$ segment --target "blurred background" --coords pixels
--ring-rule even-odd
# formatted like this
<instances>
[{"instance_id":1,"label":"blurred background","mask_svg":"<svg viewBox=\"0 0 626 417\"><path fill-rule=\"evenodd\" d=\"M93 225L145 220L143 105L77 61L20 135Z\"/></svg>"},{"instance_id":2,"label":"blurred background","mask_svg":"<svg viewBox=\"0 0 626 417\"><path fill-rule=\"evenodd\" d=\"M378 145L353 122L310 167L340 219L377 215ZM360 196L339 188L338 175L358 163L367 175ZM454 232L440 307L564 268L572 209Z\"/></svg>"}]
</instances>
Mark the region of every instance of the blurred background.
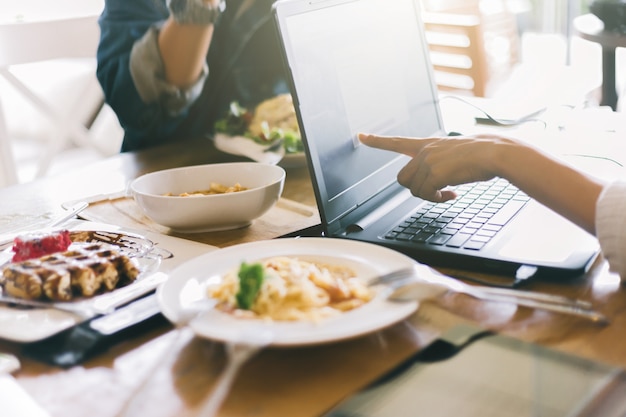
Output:
<instances>
[{"instance_id":1,"label":"blurred background","mask_svg":"<svg viewBox=\"0 0 626 417\"><path fill-rule=\"evenodd\" d=\"M123 132L110 108L104 104L102 93L95 77L95 54L98 35L97 19L105 0L2 0L0 15L0 108L6 131L4 140L0 129L0 142L4 141L2 164L7 168L12 162L15 166L16 176L5 183L30 181L41 176L50 175L118 153ZM602 46L579 37L573 24L576 17L589 13L589 0L423 0L424 19L438 86L441 92L471 97L506 97L512 101L567 104L573 106L599 104L598 89L602 82ZM626 56L625 48L616 48L617 91L624 92Z\"/></svg>"}]
</instances>

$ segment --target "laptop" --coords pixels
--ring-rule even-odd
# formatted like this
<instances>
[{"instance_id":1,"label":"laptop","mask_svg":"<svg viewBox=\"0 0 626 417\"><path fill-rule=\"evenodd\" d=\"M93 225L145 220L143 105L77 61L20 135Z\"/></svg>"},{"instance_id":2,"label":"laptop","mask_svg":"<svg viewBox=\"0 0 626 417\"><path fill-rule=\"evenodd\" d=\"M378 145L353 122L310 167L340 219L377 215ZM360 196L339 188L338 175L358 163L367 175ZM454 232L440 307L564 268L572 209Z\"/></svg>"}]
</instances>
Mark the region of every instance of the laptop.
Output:
<instances>
[{"instance_id":1,"label":"laptop","mask_svg":"<svg viewBox=\"0 0 626 417\"><path fill-rule=\"evenodd\" d=\"M369 242L395 249L429 265L516 277L521 280L531 276L558 279L580 276L588 270L599 251L597 239L582 229L521 193L503 180L473 184L483 191L460 187L456 207L450 203L434 204L412 196L409 191L397 183L397 172L410 160L405 156L364 146L357 139L358 132L386 135L425 137L445 133L439 106L438 95L420 14L419 2L415 0L283 0L275 3L273 12L314 188L324 236ZM487 200L504 189L504 196L496 196L495 202ZM482 215L479 219L469 217L472 213ZM464 236L455 237L455 230Z\"/></svg>"}]
</instances>

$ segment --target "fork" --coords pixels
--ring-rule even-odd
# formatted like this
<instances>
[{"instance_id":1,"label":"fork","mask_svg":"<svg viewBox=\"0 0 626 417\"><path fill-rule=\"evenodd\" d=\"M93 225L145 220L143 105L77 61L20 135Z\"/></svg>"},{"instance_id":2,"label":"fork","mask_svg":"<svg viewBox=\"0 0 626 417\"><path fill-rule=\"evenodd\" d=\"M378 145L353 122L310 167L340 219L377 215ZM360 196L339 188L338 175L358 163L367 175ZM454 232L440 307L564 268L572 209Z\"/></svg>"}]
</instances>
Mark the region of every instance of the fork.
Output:
<instances>
[{"instance_id":1,"label":"fork","mask_svg":"<svg viewBox=\"0 0 626 417\"><path fill-rule=\"evenodd\" d=\"M591 308L592 304L587 301L558 295L513 289L502 288L483 286L471 286L451 277L439 273L427 267L421 270L416 266L397 270L378 276L368 281L368 286L381 285L387 285L396 288L410 280L418 278L429 282L443 284L449 286L451 290L465 292L469 289L473 291L477 290L483 293L501 296L506 296L518 298L523 298L556 304L571 305L587 309Z\"/></svg>"},{"instance_id":2,"label":"fork","mask_svg":"<svg viewBox=\"0 0 626 417\"><path fill-rule=\"evenodd\" d=\"M201 417L214 417L225 400L240 369L248 360L272 343L274 336L271 332L257 329L241 329L233 340L224 343L227 361L225 367L215 383L214 389L207 399L203 402L196 416ZM181 306L174 323L176 332L173 336L167 347L142 378L131 394L118 412L117 417L134 415L132 411L136 401L144 399L146 385L151 380L174 347L179 344L183 337L185 330L191 331L190 324L195 320L213 311L218 301L214 299L200 297L193 300L188 300Z\"/></svg>"},{"instance_id":3,"label":"fork","mask_svg":"<svg viewBox=\"0 0 626 417\"><path fill-rule=\"evenodd\" d=\"M225 368L217 379L214 390L209 397L203 404L196 417L214 417L228 394L231 387L241 367L253 356L266 346L270 345L274 335L270 331L255 330L242 330L236 341L226 343L225 347L227 355L227 363Z\"/></svg>"},{"instance_id":4,"label":"fork","mask_svg":"<svg viewBox=\"0 0 626 417\"><path fill-rule=\"evenodd\" d=\"M562 296L521 290L470 285L440 273L425 265L415 265L411 267L393 271L387 274L376 277L367 282L368 286L385 285L392 290L389 299L396 301L404 301L431 298L435 298L448 292L462 293L484 301L507 302L523 306L579 316L600 324L607 324L608 320L605 316L593 310L590 302Z\"/></svg>"}]
</instances>

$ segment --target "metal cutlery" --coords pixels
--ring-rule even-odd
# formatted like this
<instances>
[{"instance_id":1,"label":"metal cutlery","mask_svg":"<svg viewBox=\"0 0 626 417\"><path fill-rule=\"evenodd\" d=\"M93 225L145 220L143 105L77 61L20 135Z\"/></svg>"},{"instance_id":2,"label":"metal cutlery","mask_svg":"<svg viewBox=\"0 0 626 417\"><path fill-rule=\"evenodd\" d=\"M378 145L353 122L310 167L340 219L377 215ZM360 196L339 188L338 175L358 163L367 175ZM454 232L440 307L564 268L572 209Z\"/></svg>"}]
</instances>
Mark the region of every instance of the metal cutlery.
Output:
<instances>
[{"instance_id":1,"label":"metal cutlery","mask_svg":"<svg viewBox=\"0 0 626 417\"><path fill-rule=\"evenodd\" d=\"M90 205L84 201L80 201L72 206L72 207L68 209L68 212L64 214L60 217L54 220L48 227L56 227L61 225L65 223L69 220L73 218L78 214L88 207Z\"/></svg>"},{"instance_id":2,"label":"metal cutlery","mask_svg":"<svg viewBox=\"0 0 626 417\"><path fill-rule=\"evenodd\" d=\"M96 205L101 203L110 202L114 202L128 198L132 196L131 191L127 187L126 189L114 192L94 195L81 199L89 205ZM73 202L67 202L63 204L63 206L70 205L73 207L75 203Z\"/></svg>"},{"instance_id":3,"label":"metal cutlery","mask_svg":"<svg viewBox=\"0 0 626 417\"><path fill-rule=\"evenodd\" d=\"M392 291L389 296L390 300L398 301L419 300L435 298L449 292L461 293L485 301L513 303L517 305L557 312L582 317L599 324L608 324L608 320L604 315L592 309L591 302L556 295L512 289L497 288L470 285L442 274L425 265L415 265L414 267L398 270L372 279L368 282L368 286L383 285L389 287Z\"/></svg>"},{"instance_id":4,"label":"metal cutlery","mask_svg":"<svg viewBox=\"0 0 626 417\"><path fill-rule=\"evenodd\" d=\"M81 201L74 204L64 213L59 217L54 219L49 223L41 227L44 228L52 228L60 226L67 222L69 220L73 218L89 206L88 202ZM12 244L14 239L20 233L12 233L0 236L0 249L2 249L6 246ZM27 232L27 230L23 232Z\"/></svg>"},{"instance_id":5,"label":"metal cutlery","mask_svg":"<svg viewBox=\"0 0 626 417\"><path fill-rule=\"evenodd\" d=\"M482 113L482 116L476 116L474 120L478 123L499 126L515 126L530 122L539 122L545 125L545 121L538 117L548 109L545 107L537 109L530 113L513 119L508 119L495 117L480 106L460 97L449 95L441 98L452 99L463 102L463 103L472 107Z\"/></svg>"},{"instance_id":6,"label":"metal cutlery","mask_svg":"<svg viewBox=\"0 0 626 417\"><path fill-rule=\"evenodd\" d=\"M519 298L529 299L557 304L573 305L585 308L592 308L591 303L587 301L558 295L514 289L483 286L472 286L464 283L454 278L441 274L427 267L421 268L417 266L409 268L397 270L392 272L375 278L369 281L367 285L371 285L385 284L396 288L400 285L407 283L407 280L419 279L428 282L446 285L451 290L461 292L465 292L469 289L473 292L479 291L482 293Z\"/></svg>"},{"instance_id":7,"label":"metal cutlery","mask_svg":"<svg viewBox=\"0 0 626 417\"><path fill-rule=\"evenodd\" d=\"M271 331L258 328L244 328L238 330L237 335L233 340L225 342L225 348L227 360L226 366L218 378L211 394L204 402L196 417L211 417L215 416L228 393L240 369L247 361L264 348L272 343L274 336ZM183 327L187 327L192 321L202 318L204 314L212 312L217 303L216 299L206 298L201 298L185 304L181 307L177 323L178 331Z\"/></svg>"},{"instance_id":8,"label":"metal cutlery","mask_svg":"<svg viewBox=\"0 0 626 417\"><path fill-rule=\"evenodd\" d=\"M224 343L227 360L226 366L217 379L212 392L200 407L197 417L211 417L215 416L227 395L240 369L247 361L264 348L270 345L274 338L272 332L258 329L243 329L238 332L237 339ZM153 364L143 377L117 415L121 417L133 415L133 407L145 394L145 386L158 370L162 363L166 362L165 358L181 340L185 329L189 330L190 323L213 310L217 304L216 299L200 297L193 300L189 300L180 306L175 323L175 333L167 348L163 350L163 354Z\"/></svg>"},{"instance_id":9,"label":"metal cutlery","mask_svg":"<svg viewBox=\"0 0 626 417\"><path fill-rule=\"evenodd\" d=\"M210 396L204 402L197 416L200 417L214 417L217 413L228 393L241 367L252 357L265 347L271 344L274 335L270 331L245 330L240 333L238 340L230 342L225 345L227 356L227 363L225 368L217 379L215 386Z\"/></svg>"}]
</instances>

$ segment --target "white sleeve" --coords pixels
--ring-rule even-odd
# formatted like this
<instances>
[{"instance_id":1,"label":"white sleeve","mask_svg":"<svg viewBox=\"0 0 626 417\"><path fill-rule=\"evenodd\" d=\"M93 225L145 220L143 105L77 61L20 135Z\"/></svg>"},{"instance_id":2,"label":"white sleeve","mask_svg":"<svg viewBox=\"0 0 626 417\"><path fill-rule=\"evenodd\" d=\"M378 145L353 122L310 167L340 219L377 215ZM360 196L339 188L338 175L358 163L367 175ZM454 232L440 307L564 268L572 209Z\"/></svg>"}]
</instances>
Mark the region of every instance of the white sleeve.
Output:
<instances>
[{"instance_id":1,"label":"white sleeve","mask_svg":"<svg viewBox=\"0 0 626 417\"><path fill-rule=\"evenodd\" d=\"M206 62L197 81L185 90L166 82L164 64L158 46L159 25L150 28L143 37L134 44L130 57L130 72L136 88L140 96L145 103L161 102L170 114L176 115L193 103L201 93L208 74L208 68Z\"/></svg>"},{"instance_id":2,"label":"white sleeve","mask_svg":"<svg viewBox=\"0 0 626 417\"><path fill-rule=\"evenodd\" d=\"M598 200L596 208L596 234L600 243L604 257L608 260L611 271L618 273L622 279L626 279L626 180L620 180L612 183L605 187Z\"/></svg>"}]
</instances>

